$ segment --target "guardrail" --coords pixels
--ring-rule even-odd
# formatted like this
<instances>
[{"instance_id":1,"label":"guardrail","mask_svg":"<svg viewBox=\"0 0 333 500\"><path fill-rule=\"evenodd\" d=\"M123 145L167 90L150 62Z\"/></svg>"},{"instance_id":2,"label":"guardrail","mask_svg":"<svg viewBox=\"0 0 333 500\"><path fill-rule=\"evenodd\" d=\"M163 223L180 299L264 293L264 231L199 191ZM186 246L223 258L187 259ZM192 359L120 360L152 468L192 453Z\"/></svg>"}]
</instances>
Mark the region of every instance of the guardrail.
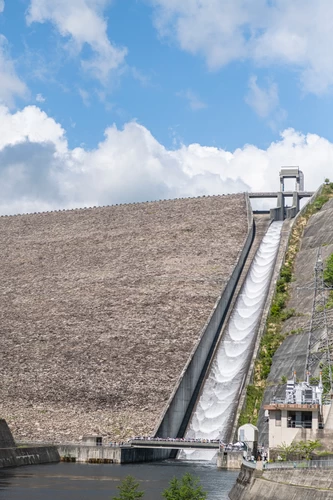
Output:
<instances>
[{"instance_id":1,"label":"guardrail","mask_svg":"<svg viewBox=\"0 0 333 500\"><path fill-rule=\"evenodd\" d=\"M295 461L291 462L287 461L282 461L271 463L267 463L263 466L265 470L288 469L306 469L329 468L333 468L333 460L305 460L301 461ZM247 466L248 464L246 461L245 463Z\"/></svg>"},{"instance_id":2,"label":"guardrail","mask_svg":"<svg viewBox=\"0 0 333 500\"><path fill-rule=\"evenodd\" d=\"M191 441L172 439L162 439L156 440L152 439L150 440L130 440L128 444L129 446L137 448L155 448L178 449L186 449L184 448L197 449L199 448L204 449L220 449L220 445L219 441L213 441L203 440L203 442L199 441Z\"/></svg>"},{"instance_id":3,"label":"guardrail","mask_svg":"<svg viewBox=\"0 0 333 500\"><path fill-rule=\"evenodd\" d=\"M48 441L15 441L16 446L20 448L22 447L29 446L37 447L50 446L64 447L67 446L92 447L97 447L95 446L102 447L127 447L132 446L127 442L111 442L98 444L94 445L80 441L75 442L71 441L62 442Z\"/></svg>"},{"instance_id":4,"label":"guardrail","mask_svg":"<svg viewBox=\"0 0 333 500\"><path fill-rule=\"evenodd\" d=\"M312 421L299 421L291 420L287 422L287 427L290 428L299 428L312 429Z\"/></svg>"},{"instance_id":5,"label":"guardrail","mask_svg":"<svg viewBox=\"0 0 333 500\"><path fill-rule=\"evenodd\" d=\"M256 469L256 464L255 462L251 462L244 459L243 458L243 462L242 462L244 466L254 469Z\"/></svg>"}]
</instances>

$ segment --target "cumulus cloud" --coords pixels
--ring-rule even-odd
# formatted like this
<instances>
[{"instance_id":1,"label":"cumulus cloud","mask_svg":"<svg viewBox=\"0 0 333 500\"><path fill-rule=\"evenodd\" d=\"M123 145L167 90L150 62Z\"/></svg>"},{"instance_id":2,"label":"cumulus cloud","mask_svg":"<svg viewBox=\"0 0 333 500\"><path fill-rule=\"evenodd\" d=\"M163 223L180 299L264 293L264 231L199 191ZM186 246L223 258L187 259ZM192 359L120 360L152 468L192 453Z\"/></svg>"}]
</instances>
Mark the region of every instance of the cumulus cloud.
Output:
<instances>
[{"instance_id":1,"label":"cumulus cloud","mask_svg":"<svg viewBox=\"0 0 333 500\"><path fill-rule=\"evenodd\" d=\"M14 107L15 97L24 97L27 93L27 88L24 82L19 77L16 72L14 63L10 56L8 48L8 43L6 38L0 34L0 104L5 104L10 107Z\"/></svg>"},{"instance_id":2,"label":"cumulus cloud","mask_svg":"<svg viewBox=\"0 0 333 500\"><path fill-rule=\"evenodd\" d=\"M103 11L110 2L109 0L30 0L30 6L27 12L27 20L28 24L35 22L43 23L48 21L54 24L61 35L69 40L68 48L74 53L80 53L85 45L89 46L93 54L91 58L86 58L81 60L82 67L92 75L104 84L108 83L110 75L123 64L127 53L127 49L123 47L117 47L108 39L107 30L107 23L103 16Z\"/></svg>"},{"instance_id":3,"label":"cumulus cloud","mask_svg":"<svg viewBox=\"0 0 333 500\"><path fill-rule=\"evenodd\" d=\"M182 49L193 54L202 54L211 69L219 68L235 60L249 59L260 65L281 64L299 69L304 90L320 94L333 84L333 60L328 49L333 43L333 33L331 20L333 16L333 3L329 0L276 0L272 1L260 0L209 0L203 2L195 0L148 0L155 8L155 24L161 36L176 39Z\"/></svg>"},{"instance_id":4,"label":"cumulus cloud","mask_svg":"<svg viewBox=\"0 0 333 500\"><path fill-rule=\"evenodd\" d=\"M68 148L64 129L44 112L35 106L27 106L21 111L12 114L7 107L0 106L0 150L8 146L13 146L21 143L28 142L40 144L50 143L54 145L56 152L60 155L66 155Z\"/></svg>"},{"instance_id":5,"label":"cumulus cloud","mask_svg":"<svg viewBox=\"0 0 333 500\"><path fill-rule=\"evenodd\" d=\"M292 129L285 130L278 141L274 142L265 150L252 145L247 145L232 152L214 147L206 147L199 144L183 145L172 151L161 145L145 127L135 122L127 123L122 129L112 126L106 129L104 138L93 151L82 148L69 149L64 129L44 112L34 106L28 106L22 110L12 113L5 107L0 107L0 213L6 214L65 208L145 201L166 198L197 196L256 190L276 190L279 185L278 173L281 165L299 165L304 172L307 189L316 189L325 177L329 177L333 160L333 143L315 134L302 134Z\"/></svg>"},{"instance_id":6,"label":"cumulus cloud","mask_svg":"<svg viewBox=\"0 0 333 500\"><path fill-rule=\"evenodd\" d=\"M4 11L5 5L5 4L4 0L0 0L0 13Z\"/></svg>"},{"instance_id":7,"label":"cumulus cloud","mask_svg":"<svg viewBox=\"0 0 333 500\"><path fill-rule=\"evenodd\" d=\"M178 96L183 98L186 99L191 110L196 111L206 108L207 106L197 95L197 94L190 89L185 90L187 91L181 91L177 93Z\"/></svg>"}]
</instances>

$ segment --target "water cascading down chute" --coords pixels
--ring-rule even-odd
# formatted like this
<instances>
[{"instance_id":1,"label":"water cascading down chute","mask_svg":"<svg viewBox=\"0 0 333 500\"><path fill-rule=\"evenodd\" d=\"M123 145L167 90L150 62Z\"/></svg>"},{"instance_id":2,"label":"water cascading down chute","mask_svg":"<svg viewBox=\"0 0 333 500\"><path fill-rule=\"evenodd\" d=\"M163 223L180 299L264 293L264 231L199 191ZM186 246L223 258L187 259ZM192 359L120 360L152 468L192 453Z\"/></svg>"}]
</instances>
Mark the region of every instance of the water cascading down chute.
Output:
<instances>
[{"instance_id":1,"label":"water cascading down chute","mask_svg":"<svg viewBox=\"0 0 333 500\"><path fill-rule=\"evenodd\" d=\"M270 283L279 246L282 226L283 222L273 222L266 233L259 246L236 301L222 339L216 350L209 372L205 380L198 400L185 435L187 439L219 439L226 442L231 438L230 433L233 426L239 400L252 356L256 340L257 332ZM182 450L179 458L193 460L212 460L217 451L211 450Z\"/></svg>"}]
</instances>

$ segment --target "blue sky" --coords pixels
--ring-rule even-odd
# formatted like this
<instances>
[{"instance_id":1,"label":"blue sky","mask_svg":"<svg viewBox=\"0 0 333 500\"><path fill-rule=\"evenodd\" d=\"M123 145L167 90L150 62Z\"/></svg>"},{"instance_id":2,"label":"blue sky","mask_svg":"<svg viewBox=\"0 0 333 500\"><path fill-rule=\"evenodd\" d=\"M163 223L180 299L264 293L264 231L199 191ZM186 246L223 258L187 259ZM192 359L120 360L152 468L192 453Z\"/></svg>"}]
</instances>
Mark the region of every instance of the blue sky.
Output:
<instances>
[{"instance_id":1,"label":"blue sky","mask_svg":"<svg viewBox=\"0 0 333 500\"><path fill-rule=\"evenodd\" d=\"M95 204L116 203L179 196L191 196L248 190L276 188L278 168L284 164L297 164L304 170L309 188L315 188L330 173L333 157L332 100L333 66L329 49L333 41L333 4L328 0L252 0L182 0L34 0L0 0L0 105L2 109L0 128L0 157L6 158L0 166L0 179L3 186L1 213L8 213ZM37 189L38 177L48 180L51 195ZM25 161L21 158L24 146L31 156Z\"/></svg>"}]
</instances>

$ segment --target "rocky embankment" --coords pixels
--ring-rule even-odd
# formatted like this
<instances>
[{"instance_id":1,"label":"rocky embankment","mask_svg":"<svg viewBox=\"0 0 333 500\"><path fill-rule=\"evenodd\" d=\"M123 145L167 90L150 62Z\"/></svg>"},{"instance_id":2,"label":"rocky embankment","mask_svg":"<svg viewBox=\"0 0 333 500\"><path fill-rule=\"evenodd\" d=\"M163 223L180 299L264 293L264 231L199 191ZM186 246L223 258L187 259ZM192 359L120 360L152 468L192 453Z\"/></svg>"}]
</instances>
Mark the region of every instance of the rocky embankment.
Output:
<instances>
[{"instance_id":1,"label":"rocky embankment","mask_svg":"<svg viewBox=\"0 0 333 500\"><path fill-rule=\"evenodd\" d=\"M85 434L97 433L115 442L134 435L148 435L152 432L217 299L231 274L248 232L245 195L232 195L167 201L6 217L0 217L0 295L1 345L0 358L0 416L6 418L16 439L50 441L73 441Z\"/></svg>"}]
</instances>

